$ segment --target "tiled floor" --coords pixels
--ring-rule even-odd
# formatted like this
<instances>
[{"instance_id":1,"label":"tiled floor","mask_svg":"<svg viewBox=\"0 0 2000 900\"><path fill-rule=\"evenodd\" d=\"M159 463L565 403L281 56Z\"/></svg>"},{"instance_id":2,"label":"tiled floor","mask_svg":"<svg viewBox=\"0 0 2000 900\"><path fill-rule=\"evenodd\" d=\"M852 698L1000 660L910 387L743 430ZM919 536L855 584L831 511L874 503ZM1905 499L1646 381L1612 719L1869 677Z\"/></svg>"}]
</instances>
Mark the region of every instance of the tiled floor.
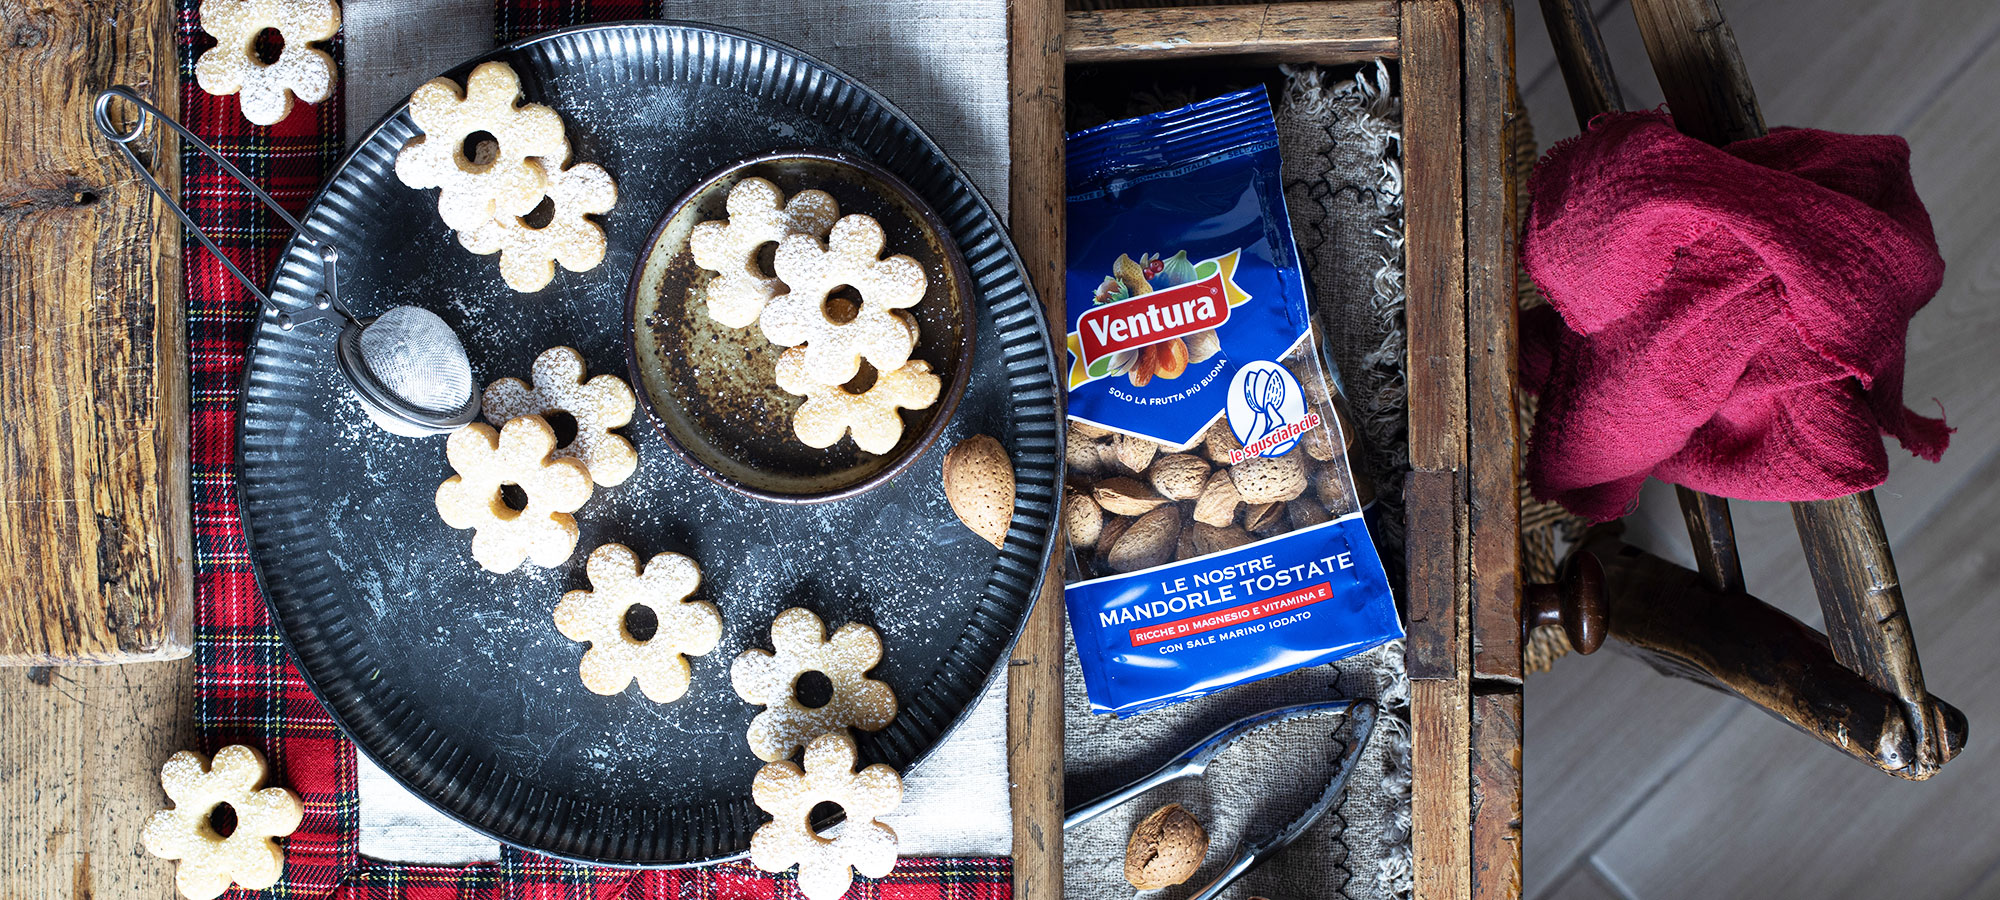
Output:
<instances>
[{"instance_id":1,"label":"tiled floor","mask_svg":"<svg viewBox=\"0 0 2000 900\"><path fill-rule=\"evenodd\" d=\"M1749 707L1609 654L1568 658L1527 682L1525 849L1529 898L1816 897L1985 897L2000 892L2000 752L2000 674L1988 664L2000 635L2000 546L1993 518L2000 515L2000 356L1990 348L2000 329L2000 41L2000 4L1927 0L1891 4L1857 0L1724 0L1769 124L1904 135L1910 140L1916 182L1930 209L1948 268L1944 290L1916 319L1910 334L1907 401L1922 412L1935 396L1958 431L1942 464L1929 464L1892 449L1893 475L1877 493L1896 553L1930 688L1972 717L1968 750L1927 783L1904 783L1856 764ZM1777 504L1734 504L1750 590L1809 622L1820 618L1787 509ZM1577 131L1536 3L1517 3L1517 55L1521 87L1543 147ZM1625 0L1600 1L1598 14L1629 108L1662 102ZM1686 542L1670 490L1651 484L1636 523L1637 541L1687 562Z\"/></svg>"}]
</instances>

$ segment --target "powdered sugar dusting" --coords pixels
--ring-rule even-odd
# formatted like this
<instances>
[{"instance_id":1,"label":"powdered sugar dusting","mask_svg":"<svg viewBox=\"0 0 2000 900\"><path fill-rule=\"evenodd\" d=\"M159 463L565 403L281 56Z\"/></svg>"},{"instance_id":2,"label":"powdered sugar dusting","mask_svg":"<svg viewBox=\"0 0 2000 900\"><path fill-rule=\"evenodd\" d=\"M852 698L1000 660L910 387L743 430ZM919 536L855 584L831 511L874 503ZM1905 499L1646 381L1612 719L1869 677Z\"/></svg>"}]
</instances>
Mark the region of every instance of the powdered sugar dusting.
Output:
<instances>
[{"instance_id":1,"label":"powdered sugar dusting","mask_svg":"<svg viewBox=\"0 0 2000 900\"><path fill-rule=\"evenodd\" d=\"M883 659L883 644L874 629L857 623L846 624L827 639L822 620L808 609L794 608L782 612L771 625L771 640L776 653L753 648L739 655L731 665L731 682L744 701L768 707L754 718L746 735L753 754L766 761L784 759L816 736L851 727L874 732L886 727L896 714L896 699L888 685L865 674ZM798 700L795 684L803 674L816 671L825 675L831 684L831 697L820 707L807 707Z\"/></svg>"},{"instance_id":2,"label":"powdered sugar dusting","mask_svg":"<svg viewBox=\"0 0 2000 900\"><path fill-rule=\"evenodd\" d=\"M837 221L824 246L811 235L789 235L779 241L773 269L790 290L767 304L759 320L766 338L785 348L805 345L804 369L821 384L840 385L854 379L864 358L881 372L892 372L907 362L919 336L913 320L901 311L922 301L928 282L922 266L906 254L880 259L886 240L882 227L872 216L848 215ZM830 293L844 285L860 293L859 307L850 321L838 322L825 309Z\"/></svg>"},{"instance_id":3,"label":"powdered sugar dusting","mask_svg":"<svg viewBox=\"0 0 2000 900\"><path fill-rule=\"evenodd\" d=\"M590 587L580 554L558 567L490 574L469 558L466 533L448 528L432 505L436 487L450 472L442 439L386 436L369 421L332 364L333 329L311 324L284 336L268 318L260 325L244 425L244 517L275 606L288 618L307 608L338 611L328 617L286 624L339 634L351 651L333 674L357 710L403 706L441 741L472 755L467 765L581 802L645 809L748 808L748 787L761 764L743 744L755 708L728 688L727 662L767 639L769 622L784 608L806 607L834 626L856 621L874 628L890 652L869 674L906 699L960 686L966 673L940 665L956 646L988 639L966 623L986 617L987 592L1016 594L1012 580L990 587L995 550L955 521L938 482L943 450L973 432L1018 445L1014 391L991 312L979 305L978 358L956 416L934 447L894 481L859 497L805 508L761 503L711 483L670 451L650 421L625 428L639 464L623 485L596 490L575 514L582 548L622 542L643 557L674 551L700 561L705 579L692 598L714 603L724 621L715 652L691 659L691 689L674 704L655 704L636 690L600 697L577 677L585 647L561 635L552 614L564 591ZM563 112L576 152L618 176L621 202L600 220L609 241L604 263L586 273L559 271L534 303L521 303L489 261L465 252L436 215L436 195L394 183L363 184L415 131L398 119L363 147L308 226L340 239L342 292L360 315L407 303L435 311L464 339L478 383L532 372L535 356L555 344L574 347L592 373L618 372L626 358L625 290L639 251L673 199L722 164L769 150L808 145L867 155L839 126L792 118L785 134L771 124L792 114L775 101L749 100L739 87L635 78L606 93L601 73L527 56L538 101ZM864 759L911 752L864 732L857 737ZM955 696L943 692L926 700L955 711Z\"/></svg>"}]
</instances>

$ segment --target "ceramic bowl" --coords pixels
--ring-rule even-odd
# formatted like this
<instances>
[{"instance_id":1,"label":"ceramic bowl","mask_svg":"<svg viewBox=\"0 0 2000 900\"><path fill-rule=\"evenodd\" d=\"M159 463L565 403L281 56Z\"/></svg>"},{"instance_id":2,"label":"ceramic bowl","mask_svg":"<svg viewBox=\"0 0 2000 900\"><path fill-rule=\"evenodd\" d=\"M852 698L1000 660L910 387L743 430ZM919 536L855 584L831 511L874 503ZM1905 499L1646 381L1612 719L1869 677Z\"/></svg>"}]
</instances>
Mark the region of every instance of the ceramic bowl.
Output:
<instances>
[{"instance_id":1,"label":"ceramic bowl","mask_svg":"<svg viewBox=\"0 0 2000 900\"><path fill-rule=\"evenodd\" d=\"M815 503L855 496L888 481L920 457L948 423L964 390L973 356L976 325L971 279L960 251L936 215L907 185L874 163L847 153L809 149L760 155L719 169L700 181L671 207L640 252L627 294L630 378L643 406L671 448L706 477L741 493L772 502ZM919 324L920 336L911 358L928 361L943 383L938 401L925 410L903 410L903 439L887 454L862 452L848 437L825 449L809 448L794 435L792 417L805 399L777 388L773 368L784 349L767 341L758 325L733 330L709 319L705 290L713 275L694 264L686 241L697 222L726 218L725 201L730 188L749 176L770 180L788 197L807 189L825 190L837 200L841 214L867 213L881 223L888 241L883 254L905 254L919 261L928 276L928 293L910 312ZM766 244L761 254L767 271L774 245Z\"/></svg>"}]
</instances>

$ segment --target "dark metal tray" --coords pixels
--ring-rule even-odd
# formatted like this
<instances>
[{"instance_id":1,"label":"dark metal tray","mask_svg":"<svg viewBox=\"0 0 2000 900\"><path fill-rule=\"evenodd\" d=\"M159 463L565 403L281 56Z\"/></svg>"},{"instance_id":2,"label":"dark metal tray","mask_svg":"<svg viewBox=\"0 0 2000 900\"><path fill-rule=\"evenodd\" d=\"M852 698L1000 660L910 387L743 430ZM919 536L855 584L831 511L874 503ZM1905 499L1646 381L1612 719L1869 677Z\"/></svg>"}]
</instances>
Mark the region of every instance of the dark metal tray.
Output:
<instances>
[{"instance_id":1,"label":"dark metal tray","mask_svg":"<svg viewBox=\"0 0 2000 900\"><path fill-rule=\"evenodd\" d=\"M960 721L1011 648L1049 558L1060 478L1059 397L1044 319L997 216L935 144L877 94L811 57L747 34L677 23L595 25L545 34L495 51L446 74L461 80L478 61L504 59L520 73L528 96L564 114L576 160L600 163L619 181L619 205L602 219L611 247L603 264L585 274L561 271L542 293L518 295L501 282L495 259L465 252L435 214L436 192L407 189L393 175L394 154L416 131L400 108L362 139L306 214L305 228L340 248L342 291L360 315L409 303L433 309L463 335L480 382L518 375L549 345L576 346L594 373L626 374L624 295L637 252L671 202L716 166L766 150L811 144L871 158L912 186L937 211L968 262L978 303L977 351L967 392L944 436L894 482L857 497L805 508L758 502L708 481L670 452L642 412L622 431L640 450L640 471L621 487L599 489L576 515L583 536L568 565L493 575L470 561L468 533L446 527L432 504L437 485L450 474L442 439L394 438L371 425L334 368L332 330L315 324L287 334L268 313L255 322L242 397L238 470L245 533L260 584L304 677L359 748L406 787L472 828L514 845L578 861L623 865L680 866L741 856L763 817L748 795L758 763L743 738L755 709L733 694L727 664L749 645L768 646L768 624L779 610L802 604L829 622L864 621L881 631L887 656L876 672L897 690L901 713L884 732L859 735L864 758L909 770ZM576 671L584 647L557 633L549 615L565 590L587 587L581 563L594 546L622 541L644 557L672 549L697 559L705 572L702 593L726 618L720 647L694 662L694 685L680 702L654 705L634 688L607 698L585 690ZM999 552L956 522L939 486L943 452L973 432L998 436L1016 465L1019 493L1013 527ZM294 240L272 282L279 302L300 303L317 289L314 262Z\"/></svg>"}]
</instances>

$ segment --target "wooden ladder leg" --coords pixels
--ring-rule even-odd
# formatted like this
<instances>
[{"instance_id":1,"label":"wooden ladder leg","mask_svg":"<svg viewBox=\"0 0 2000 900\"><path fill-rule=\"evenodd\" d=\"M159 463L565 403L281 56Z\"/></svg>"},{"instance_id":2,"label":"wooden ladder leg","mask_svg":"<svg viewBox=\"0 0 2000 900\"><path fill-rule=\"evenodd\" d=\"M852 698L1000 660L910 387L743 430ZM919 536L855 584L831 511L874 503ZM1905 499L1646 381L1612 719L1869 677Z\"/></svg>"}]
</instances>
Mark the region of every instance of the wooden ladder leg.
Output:
<instances>
[{"instance_id":1,"label":"wooden ladder leg","mask_svg":"<svg viewBox=\"0 0 2000 900\"><path fill-rule=\"evenodd\" d=\"M1541 0L1544 16L1579 126L1586 127L1595 116L1624 109L1617 83L1599 28L1585 0ZM1720 594L1741 591L1744 585L1727 499L1677 486L1677 494L1697 562L1706 586Z\"/></svg>"},{"instance_id":2,"label":"wooden ladder leg","mask_svg":"<svg viewBox=\"0 0 2000 900\"><path fill-rule=\"evenodd\" d=\"M1719 593L1742 592L1745 587L1729 506L1726 499L1676 485L1676 491L1699 571L1707 587Z\"/></svg>"},{"instance_id":3,"label":"wooden ladder leg","mask_svg":"<svg viewBox=\"0 0 2000 900\"><path fill-rule=\"evenodd\" d=\"M1794 517L1825 619L1825 630L1836 659L1900 701L1914 737L1915 771L1933 773L1962 749L1966 727L1963 717L1928 692L1891 552L1872 490L1836 499L1791 504Z\"/></svg>"},{"instance_id":4,"label":"wooden ladder leg","mask_svg":"<svg viewBox=\"0 0 2000 900\"><path fill-rule=\"evenodd\" d=\"M1586 2L1575 0L1541 0L1544 15L1579 126L1586 128L1590 120L1603 113L1624 109L1617 83L1598 25ZM1676 486L1678 498L1700 572L1708 588L1719 593L1739 592L1745 588L1727 499Z\"/></svg>"},{"instance_id":5,"label":"wooden ladder leg","mask_svg":"<svg viewBox=\"0 0 2000 900\"><path fill-rule=\"evenodd\" d=\"M1545 20L1580 129L1599 113L1624 109L1623 103L1601 34L1587 0L1540 0Z\"/></svg>"}]
</instances>

